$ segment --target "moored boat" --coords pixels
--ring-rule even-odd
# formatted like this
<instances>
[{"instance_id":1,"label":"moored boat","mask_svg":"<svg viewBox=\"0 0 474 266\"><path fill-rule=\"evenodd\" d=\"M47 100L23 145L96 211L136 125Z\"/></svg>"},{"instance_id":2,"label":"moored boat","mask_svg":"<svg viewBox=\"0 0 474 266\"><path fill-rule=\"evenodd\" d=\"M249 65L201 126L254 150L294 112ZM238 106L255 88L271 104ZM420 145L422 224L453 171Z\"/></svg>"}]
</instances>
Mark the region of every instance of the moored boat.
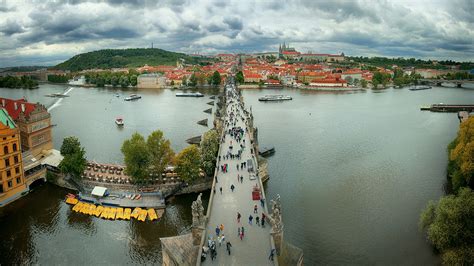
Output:
<instances>
[{"instance_id":1,"label":"moored boat","mask_svg":"<svg viewBox=\"0 0 474 266\"><path fill-rule=\"evenodd\" d=\"M128 101L129 101L141 99L142 97L139 95L135 94L131 94L123 100Z\"/></svg>"},{"instance_id":2,"label":"moored boat","mask_svg":"<svg viewBox=\"0 0 474 266\"><path fill-rule=\"evenodd\" d=\"M432 89L432 87L430 86L417 86L409 88L409 90L414 91L419 90L423 90Z\"/></svg>"},{"instance_id":3,"label":"moored boat","mask_svg":"<svg viewBox=\"0 0 474 266\"><path fill-rule=\"evenodd\" d=\"M124 126L124 122L122 117L117 117L115 121L115 122L119 127Z\"/></svg>"},{"instance_id":4,"label":"moored boat","mask_svg":"<svg viewBox=\"0 0 474 266\"><path fill-rule=\"evenodd\" d=\"M279 101L292 100L292 97L285 95L266 95L264 96L259 98L258 100L261 101Z\"/></svg>"},{"instance_id":5,"label":"moored boat","mask_svg":"<svg viewBox=\"0 0 474 266\"><path fill-rule=\"evenodd\" d=\"M203 97L204 95L198 92L196 93L176 93L176 97Z\"/></svg>"}]
</instances>

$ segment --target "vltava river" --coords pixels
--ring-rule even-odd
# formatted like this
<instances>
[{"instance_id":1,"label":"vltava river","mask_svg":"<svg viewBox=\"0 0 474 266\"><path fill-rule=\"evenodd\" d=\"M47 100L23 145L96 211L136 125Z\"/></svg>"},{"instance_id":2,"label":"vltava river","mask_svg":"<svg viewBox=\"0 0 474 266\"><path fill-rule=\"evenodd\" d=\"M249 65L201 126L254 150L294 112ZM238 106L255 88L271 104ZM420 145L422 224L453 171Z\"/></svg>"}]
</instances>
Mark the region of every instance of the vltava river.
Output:
<instances>
[{"instance_id":1,"label":"vltava river","mask_svg":"<svg viewBox=\"0 0 474 266\"><path fill-rule=\"evenodd\" d=\"M276 154L269 158L270 179L266 186L268 195L273 197L280 193L282 200L285 239L304 249L306 264L431 264L439 262L417 227L419 213L428 201L442 196L447 164L446 145L455 137L459 123L455 114L419 112L420 105L435 103L473 103L473 89L435 88L430 90L412 92L405 89L390 89L379 92L337 93L312 92L296 90L245 90L243 94L247 106L252 106L261 146L275 146ZM63 201L66 190L50 185L44 185L0 212L0 264L14 263L65 264L133 264L161 262L160 238L189 232L191 221L191 203L197 195L178 197L169 202L164 218L160 222L108 221L75 213ZM163 130L176 152L185 147L187 138L200 134L208 129L195 123L199 120L213 117L201 111L209 108L209 98L175 98L173 90L139 91L143 98L134 102L125 102L122 98L131 92L118 90L120 97L115 97L117 90L90 88L74 88L59 102L43 95L69 90L67 86L41 85L38 90L0 89L0 97L19 98L24 97L33 102L39 101L49 107L55 126L53 130L55 148L59 148L63 138L70 135L78 136L86 150L88 159L104 162L122 162L120 146L135 130L145 135L156 129ZM277 103L258 103L258 97L273 93L283 93L293 97L292 101ZM125 121L124 129L115 128L114 118L121 115ZM216 92L206 92L208 96Z\"/></svg>"}]
</instances>

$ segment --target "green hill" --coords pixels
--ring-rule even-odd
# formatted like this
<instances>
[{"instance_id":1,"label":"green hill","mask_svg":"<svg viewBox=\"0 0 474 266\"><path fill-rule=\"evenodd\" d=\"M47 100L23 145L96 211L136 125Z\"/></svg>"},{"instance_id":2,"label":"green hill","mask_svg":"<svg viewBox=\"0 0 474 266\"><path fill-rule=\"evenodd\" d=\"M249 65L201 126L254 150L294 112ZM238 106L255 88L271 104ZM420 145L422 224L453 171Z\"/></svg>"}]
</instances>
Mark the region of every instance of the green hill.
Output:
<instances>
[{"instance_id":1,"label":"green hill","mask_svg":"<svg viewBox=\"0 0 474 266\"><path fill-rule=\"evenodd\" d=\"M180 53L171 52L156 48L135 48L131 49L109 49L101 50L80 54L73 57L64 62L52 67L55 69L77 71L86 69L99 68L106 69L110 68L133 67L138 67L146 64L151 65L176 65L177 60L184 59L186 64L204 64L210 59L208 58L195 57Z\"/></svg>"}]
</instances>

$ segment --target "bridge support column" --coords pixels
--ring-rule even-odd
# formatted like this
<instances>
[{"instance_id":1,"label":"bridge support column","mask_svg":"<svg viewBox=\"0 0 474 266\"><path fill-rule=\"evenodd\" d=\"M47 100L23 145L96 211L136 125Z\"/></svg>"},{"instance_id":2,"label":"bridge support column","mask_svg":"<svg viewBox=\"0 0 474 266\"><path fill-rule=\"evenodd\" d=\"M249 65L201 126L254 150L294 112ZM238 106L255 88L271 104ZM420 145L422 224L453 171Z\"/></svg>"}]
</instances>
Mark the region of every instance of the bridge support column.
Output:
<instances>
[{"instance_id":1,"label":"bridge support column","mask_svg":"<svg viewBox=\"0 0 474 266\"><path fill-rule=\"evenodd\" d=\"M275 232L272 230L270 234L272 235L274 241L276 252L279 256L280 255L282 251L283 239L283 231L279 232Z\"/></svg>"}]
</instances>

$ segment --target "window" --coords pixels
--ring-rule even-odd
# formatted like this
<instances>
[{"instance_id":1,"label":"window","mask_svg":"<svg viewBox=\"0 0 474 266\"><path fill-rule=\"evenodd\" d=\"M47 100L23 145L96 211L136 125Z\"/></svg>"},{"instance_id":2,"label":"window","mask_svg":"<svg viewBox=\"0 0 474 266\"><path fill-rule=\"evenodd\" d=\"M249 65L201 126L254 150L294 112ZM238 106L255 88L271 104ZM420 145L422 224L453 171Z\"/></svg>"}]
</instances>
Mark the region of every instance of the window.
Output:
<instances>
[{"instance_id":1,"label":"window","mask_svg":"<svg viewBox=\"0 0 474 266\"><path fill-rule=\"evenodd\" d=\"M15 168L15 173L18 174L20 173L20 168L18 167Z\"/></svg>"},{"instance_id":2,"label":"window","mask_svg":"<svg viewBox=\"0 0 474 266\"><path fill-rule=\"evenodd\" d=\"M12 181L8 181L8 187L11 188L12 186Z\"/></svg>"},{"instance_id":3,"label":"window","mask_svg":"<svg viewBox=\"0 0 474 266\"><path fill-rule=\"evenodd\" d=\"M16 179L16 183L19 184L21 184L21 180L18 176Z\"/></svg>"},{"instance_id":4,"label":"window","mask_svg":"<svg viewBox=\"0 0 474 266\"><path fill-rule=\"evenodd\" d=\"M4 146L4 154L8 154L8 146Z\"/></svg>"},{"instance_id":5,"label":"window","mask_svg":"<svg viewBox=\"0 0 474 266\"><path fill-rule=\"evenodd\" d=\"M4 160L5 162L5 167L9 167L10 166L10 162L9 158L8 158Z\"/></svg>"},{"instance_id":6,"label":"window","mask_svg":"<svg viewBox=\"0 0 474 266\"><path fill-rule=\"evenodd\" d=\"M14 162L16 165L19 161L18 156L14 156Z\"/></svg>"},{"instance_id":7,"label":"window","mask_svg":"<svg viewBox=\"0 0 474 266\"><path fill-rule=\"evenodd\" d=\"M11 175L11 171L9 170L7 170L7 177L10 177Z\"/></svg>"},{"instance_id":8,"label":"window","mask_svg":"<svg viewBox=\"0 0 474 266\"><path fill-rule=\"evenodd\" d=\"M17 151L17 145L15 142L13 145L13 150L14 152Z\"/></svg>"}]
</instances>

